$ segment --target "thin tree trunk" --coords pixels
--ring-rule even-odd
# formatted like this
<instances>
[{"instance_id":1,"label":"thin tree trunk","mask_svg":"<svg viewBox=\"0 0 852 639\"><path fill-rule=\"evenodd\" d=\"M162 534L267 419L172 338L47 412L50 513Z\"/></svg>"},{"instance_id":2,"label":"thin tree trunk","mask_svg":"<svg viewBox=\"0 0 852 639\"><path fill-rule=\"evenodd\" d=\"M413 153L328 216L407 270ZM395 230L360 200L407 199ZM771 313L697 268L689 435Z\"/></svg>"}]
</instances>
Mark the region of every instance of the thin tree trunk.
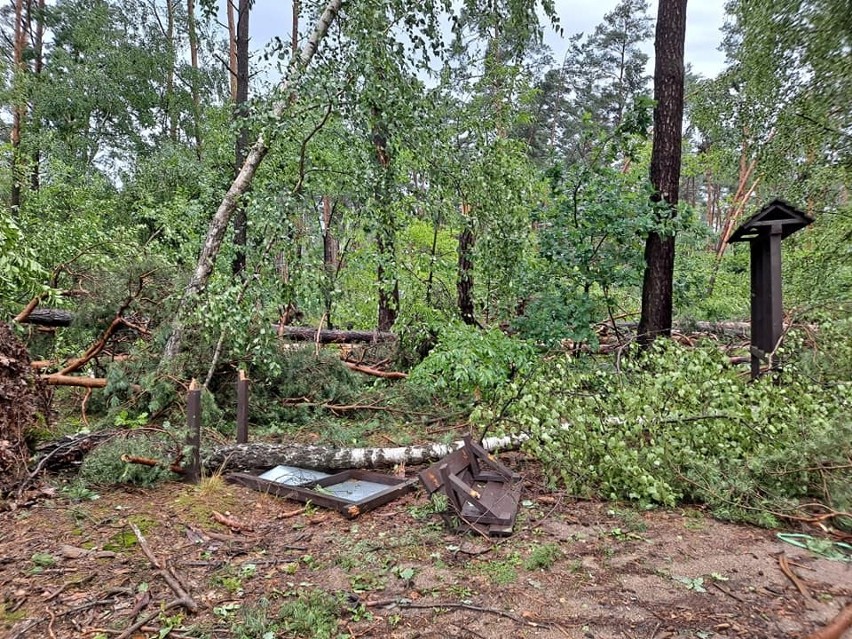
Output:
<instances>
[{"instance_id":1,"label":"thin tree trunk","mask_svg":"<svg viewBox=\"0 0 852 639\"><path fill-rule=\"evenodd\" d=\"M267 139L261 134L250 149L242 168L225 195L210 223L196 266L183 294L180 306L171 323L171 332L165 346L161 366L169 366L180 352L184 328L184 315L194 306L197 296L205 289L213 268L231 217L241 196L248 190L258 167L264 158L269 148ZM312 60L320 43L339 13L344 0L330 0L324 10L298 57L294 57L279 86L280 91L285 97L273 106L273 120L279 120L296 96L290 89L299 79Z\"/></svg>"},{"instance_id":2,"label":"thin tree trunk","mask_svg":"<svg viewBox=\"0 0 852 639\"><path fill-rule=\"evenodd\" d=\"M195 13L195 0L187 0L188 25L188 29L192 75L190 84L191 96L193 107L193 134L195 142L196 157L200 162L202 159L202 146L201 127L200 123L201 117L199 82L198 43L197 27Z\"/></svg>"},{"instance_id":3,"label":"thin tree trunk","mask_svg":"<svg viewBox=\"0 0 852 639\"><path fill-rule=\"evenodd\" d=\"M470 204L462 203L461 208L463 224L458 240L457 302L460 315L463 321L469 325L476 325L474 306L473 293L474 282L473 275L473 262L472 257L475 244L475 237L473 232L472 223L469 218Z\"/></svg>"},{"instance_id":4,"label":"thin tree trunk","mask_svg":"<svg viewBox=\"0 0 852 639\"><path fill-rule=\"evenodd\" d=\"M299 16L301 9L301 0L292 0L292 15L291 38L291 47L292 55L296 56L298 52L299 22Z\"/></svg>"},{"instance_id":5,"label":"thin tree trunk","mask_svg":"<svg viewBox=\"0 0 852 639\"><path fill-rule=\"evenodd\" d=\"M434 282L434 273L437 259L436 255L438 238L441 224L440 212L435 219L433 225L433 236L430 251L430 256L429 273L428 273L425 299L427 306L431 305Z\"/></svg>"},{"instance_id":6,"label":"thin tree trunk","mask_svg":"<svg viewBox=\"0 0 852 639\"><path fill-rule=\"evenodd\" d=\"M376 243L378 255L377 276L379 289L378 294L378 310L377 331L390 331L396 321L399 305L399 287L394 268L395 237L392 229L382 228L377 232ZM392 264L390 268L385 267L386 261Z\"/></svg>"},{"instance_id":7,"label":"thin tree trunk","mask_svg":"<svg viewBox=\"0 0 852 639\"><path fill-rule=\"evenodd\" d=\"M681 158L684 80L684 47L687 0L660 0L656 30L654 96L656 103L654 111L654 133L650 174L655 193L652 199L666 209L660 213L663 220L675 216L678 202ZM655 231L647 237L645 252L645 267L642 296L642 309L638 338L645 346L659 336L671 336L673 277L675 254L675 239L673 234L661 234Z\"/></svg>"},{"instance_id":8,"label":"thin tree trunk","mask_svg":"<svg viewBox=\"0 0 852 639\"><path fill-rule=\"evenodd\" d=\"M24 24L23 0L15 0L14 9L14 22L13 79L14 94L12 112L12 125L10 134L11 150L11 175L10 206L14 215L20 209L22 193L20 176L21 170L19 165L20 157L21 131L25 114L25 101L19 93L23 89L22 82L24 70L23 54L26 41L25 35L26 31Z\"/></svg>"},{"instance_id":9,"label":"thin tree trunk","mask_svg":"<svg viewBox=\"0 0 852 639\"><path fill-rule=\"evenodd\" d=\"M248 115L249 51L249 30L250 4L249 0L239 0L236 47L237 63L236 74L237 87L234 113L237 120L241 123L235 146L235 175L245 160L249 133L246 123ZM241 202L238 206L234 222L234 242L236 250L232 268L233 275L241 275L245 269L247 244L247 213L245 203Z\"/></svg>"},{"instance_id":10,"label":"thin tree trunk","mask_svg":"<svg viewBox=\"0 0 852 639\"><path fill-rule=\"evenodd\" d=\"M177 131L178 127L177 106L175 96L175 73L176 57L174 39L175 15L174 17L176 0L166 0L167 20L166 36L167 40L168 62L168 66L166 82L166 112L168 124L168 137L173 142L177 142Z\"/></svg>"},{"instance_id":11,"label":"thin tree trunk","mask_svg":"<svg viewBox=\"0 0 852 639\"><path fill-rule=\"evenodd\" d=\"M43 70L43 54L44 22L45 0L39 0L36 12L35 19L31 11L28 19L32 40L34 55L33 70L35 77L39 78ZM36 192L40 189L40 149L38 137L40 125L37 117L33 111L30 126L34 143L34 148L32 154L32 164L30 176L31 191ZM35 29L33 32L33 24L35 24Z\"/></svg>"},{"instance_id":12,"label":"thin tree trunk","mask_svg":"<svg viewBox=\"0 0 852 639\"><path fill-rule=\"evenodd\" d=\"M236 103L237 97L237 46L236 42L237 38L237 34L233 0L226 0L228 29L229 33L229 74L230 94L232 103Z\"/></svg>"},{"instance_id":13,"label":"thin tree trunk","mask_svg":"<svg viewBox=\"0 0 852 639\"><path fill-rule=\"evenodd\" d=\"M379 209L379 226L376 232L376 245L378 257L377 270L378 298L377 331L389 331L395 323L399 308L399 286L396 272L395 241L395 225L389 205L390 159L387 146L387 135L377 107L373 107L374 124L372 138L376 153L376 158L379 168L379 174L375 188L375 200Z\"/></svg>"},{"instance_id":14,"label":"thin tree trunk","mask_svg":"<svg viewBox=\"0 0 852 639\"><path fill-rule=\"evenodd\" d=\"M332 231L332 227L334 220L334 209L328 196L323 196L322 201L323 208L322 227L323 251L323 266L324 288L323 292L326 320L329 330L334 328L332 313L333 309L334 291L338 269L339 251L339 243Z\"/></svg>"}]
</instances>

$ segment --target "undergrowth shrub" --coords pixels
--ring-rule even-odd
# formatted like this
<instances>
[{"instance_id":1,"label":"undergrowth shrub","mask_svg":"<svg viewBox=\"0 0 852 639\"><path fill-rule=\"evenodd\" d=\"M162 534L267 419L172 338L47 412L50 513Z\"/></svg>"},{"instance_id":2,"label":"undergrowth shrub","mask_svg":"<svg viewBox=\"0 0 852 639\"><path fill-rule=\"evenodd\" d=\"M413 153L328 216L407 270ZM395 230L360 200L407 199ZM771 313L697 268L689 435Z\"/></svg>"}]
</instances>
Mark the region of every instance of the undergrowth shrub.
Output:
<instances>
[{"instance_id":1,"label":"undergrowth shrub","mask_svg":"<svg viewBox=\"0 0 852 639\"><path fill-rule=\"evenodd\" d=\"M852 507L852 488L846 480L852 448L852 383L826 377L815 381L790 362L782 373L751 383L714 347L685 348L661 339L649 351L625 362L621 370L584 368L566 359L551 362L526 381L521 394L518 380L501 391L506 398L518 397L504 412L504 418L532 436L527 447L540 459L550 480L575 494L669 505L684 501L707 503L720 516L774 525L773 512L789 512L803 498L817 499L841 511ZM496 415L483 409L474 418L487 423Z\"/></svg>"},{"instance_id":2,"label":"undergrowth shrub","mask_svg":"<svg viewBox=\"0 0 852 639\"><path fill-rule=\"evenodd\" d=\"M129 484L141 486L148 486L176 477L168 469L171 451L174 447L173 441L165 436L153 436L149 433L135 433L131 435L114 437L105 442L86 455L80 470L80 479L87 484L101 485L120 484ZM162 464L154 467L122 461L123 454L158 460Z\"/></svg>"},{"instance_id":3,"label":"undergrowth shrub","mask_svg":"<svg viewBox=\"0 0 852 639\"><path fill-rule=\"evenodd\" d=\"M412 384L429 386L436 395L449 395L456 398L469 398L478 397L489 401L499 389L534 362L536 350L532 345L519 339L513 339L497 329L484 330L458 323L447 328L440 335L437 345L419 365L414 368L408 380Z\"/></svg>"}]
</instances>

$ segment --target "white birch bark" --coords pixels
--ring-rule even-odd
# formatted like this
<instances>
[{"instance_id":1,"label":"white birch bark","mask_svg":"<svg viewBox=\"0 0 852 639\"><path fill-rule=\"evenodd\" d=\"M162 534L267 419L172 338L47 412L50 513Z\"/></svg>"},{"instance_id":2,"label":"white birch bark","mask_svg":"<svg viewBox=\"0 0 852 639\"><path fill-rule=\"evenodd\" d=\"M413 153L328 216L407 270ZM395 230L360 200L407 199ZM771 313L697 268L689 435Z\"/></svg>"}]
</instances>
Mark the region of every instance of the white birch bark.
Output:
<instances>
[{"instance_id":1,"label":"white birch bark","mask_svg":"<svg viewBox=\"0 0 852 639\"><path fill-rule=\"evenodd\" d=\"M399 464L416 465L436 461L464 445L462 440L449 444L433 443L424 445L390 448L336 448L318 445L253 443L220 447L210 452L202 462L206 469L215 472L222 470L253 470L270 468L279 465L288 465L311 469L332 470L374 468L391 468ZM481 444L487 451L516 449L529 438L524 434L486 437Z\"/></svg>"}]
</instances>

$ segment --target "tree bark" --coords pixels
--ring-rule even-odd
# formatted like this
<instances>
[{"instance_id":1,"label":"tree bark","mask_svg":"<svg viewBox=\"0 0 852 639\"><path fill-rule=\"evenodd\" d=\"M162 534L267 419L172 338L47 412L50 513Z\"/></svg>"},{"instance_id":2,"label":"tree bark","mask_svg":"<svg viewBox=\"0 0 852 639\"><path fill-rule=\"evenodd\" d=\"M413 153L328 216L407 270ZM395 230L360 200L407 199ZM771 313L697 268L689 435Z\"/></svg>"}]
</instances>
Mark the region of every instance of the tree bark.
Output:
<instances>
[{"instance_id":1,"label":"tree bark","mask_svg":"<svg viewBox=\"0 0 852 639\"><path fill-rule=\"evenodd\" d=\"M34 308L25 315L22 314L15 318L17 322L41 326L56 327L63 327L70 326L74 318L74 314L72 312L59 309L45 308Z\"/></svg>"},{"instance_id":2,"label":"tree bark","mask_svg":"<svg viewBox=\"0 0 852 639\"><path fill-rule=\"evenodd\" d=\"M167 62L168 66L166 81L166 118L168 125L168 137L173 142L177 142L178 119L176 99L175 98L175 75L176 57L174 36L175 16L174 17L176 0L166 0L167 22L166 33L168 58Z\"/></svg>"},{"instance_id":3,"label":"tree bark","mask_svg":"<svg viewBox=\"0 0 852 639\"><path fill-rule=\"evenodd\" d=\"M293 56L296 56L298 52L299 24L299 16L301 9L301 0L292 0L292 13L291 36L291 51Z\"/></svg>"},{"instance_id":4,"label":"tree bark","mask_svg":"<svg viewBox=\"0 0 852 639\"><path fill-rule=\"evenodd\" d=\"M231 101L235 103L237 98L237 55L236 46L237 35L234 6L234 0L226 0L226 7L229 37L229 63L228 70Z\"/></svg>"},{"instance_id":5,"label":"tree bark","mask_svg":"<svg viewBox=\"0 0 852 639\"><path fill-rule=\"evenodd\" d=\"M20 175L21 171L19 164L20 158L21 132L25 115L25 100L16 93L22 91L22 77L25 69L23 58L26 40L25 36L26 32L24 23L23 0L15 0L14 7L14 38L13 61L13 85L16 89L13 99L12 112L12 125L10 133L11 153L11 174L10 207L14 215L20 210L22 192Z\"/></svg>"},{"instance_id":6,"label":"tree bark","mask_svg":"<svg viewBox=\"0 0 852 639\"><path fill-rule=\"evenodd\" d=\"M196 156L199 162L202 160L201 115L199 81L198 44L197 24L195 14L195 0L187 0L188 38L189 36L191 70L192 74L190 84L191 97L193 106L193 134L195 141Z\"/></svg>"},{"instance_id":7,"label":"tree bark","mask_svg":"<svg viewBox=\"0 0 852 639\"><path fill-rule=\"evenodd\" d=\"M684 82L684 47L687 0L660 0L657 20L655 45L654 132L650 174L655 193L651 200L660 203L660 222L668 221L675 216L678 202L681 156ZM659 336L671 336L675 238L671 232L662 233L652 230L647 239L645 249L645 267L642 297L642 308L638 339L642 345L647 345Z\"/></svg>"},{"instance_id":8,"label":"tree bark","mask_svg":"<svg viewBox=\"0 0 852 639\"><path fill-rule=\"evenodd\" d=\"M235 145L235 176L245 161L249 132L246 123L248 115L249 53L249 30L250 4L249 0L239 0L237 24L236 53L237 66L236 71L236 97L234 107L234 116L240 125ZM234 222L234 242L236 250L232 267L233 275L241 275L245 269L247 244L247 212L245 202L239 202Z\"/></svg>"},{"instance_id":9,"label":"tree bark","mask_svg":"<svg viewBox=\"0 0 852 639\"><path fill-rule=\"evenodd\" d=\"M315 445L252 443L219 447L210 452L203 460L204 467L213 470L253 470L270 468L279 465L291 465L306 469L337 470L356 468L391 468L398 464L415 465L436 461L464 445L461 440L450 444L433 443L424 445L393 448L358 448L342 449ZM481 443L487 451L516 449L528 438L523 435L488 437Z\"/></svg>"},{"instance_id":10,"label":"tree bark","mask_svg":"<svg viewBox=\"0 0 852 639\"><path fill-rule=\"evenodd\" d=\"M38 0L37 12L34 18L31 12L28 19L31 34L34 54L33 71L37 81L43 70L44 57L43 53L44 27L45 0ZM37 142L32 152L32 164L30 176L30 184L33 192L38 192L40 188L40 165L41 155L39 146ZM37 140L40 124L37 117L33 111L30 125L33 135ZM35 26L33 31L33 23Z\"/></svg>"},{"instance_id":11,"label":"tree bark","mask_svg":"<svg viewBox=\"0 0 852 639\"><path fill-rule=\"evenodd\" d=\"M171 333L164 349L161 365L168 366L180 352L184 326L184 315L201 292L205 289L211 274L229 222L240 198L249 188L256 171L269 149L267 139L261 134L250 149L242 168L225 195L209 225L206 238L193 273L184 291L181 303L171 325ZM296 83L313 58L321 41L338 15L344 0L330 0L298 57L294 57L278 88L283 97L273 107L273 119L280 119L288 106L296 97L289 88Z\"/></svg>"},{"instance_id":12,"label":"tree bark","mask_svg":"<svg viewBox=\"0 0 852 639\"><path fill-rule=\"evenodd\" d=\"M475 237L473 232L472 223L468 216L471 207L465 203L461 205L463 224L458 241L457 303L460 315L463 321L469 325L476 325L474 309L473 292L474 281L473 276L473 262L472 258L475 242Z\"/></svg>"},{"instance_id":13,"label":"tree bark","mask_svg":"<svg viewBox=\"0 0 852 639\"><path fill-rule=\"evenodd\" d=\"M322 201L323 210L322 219L323 263L323 276L324 282L323 293L326 321L329 329L334 329L333 319L334 291L339 270L339 242L334 235L332 229L334 221L335 208L328 196L323 196Z\"/></svg>"},{"instance_id":14,"label":"tree bark","mask_svg":"<svg viewBox=\"0 0 852 639\"><path fill-rule=\"evenodd\" d=\"M376 153L376 159L379 169L375 191L375 200L379 209L378 220L379 227L376 232L376 245L378 256L377 273L378 295L378 308L377 331L389 331L395 323L399 307L399 285L396 273L395 252L395 223L389 210L390 157L388 152L386 127L380 116L378 106L372 109L375 122L372 133L372 139Z\"/></svg>"}]
</instances>

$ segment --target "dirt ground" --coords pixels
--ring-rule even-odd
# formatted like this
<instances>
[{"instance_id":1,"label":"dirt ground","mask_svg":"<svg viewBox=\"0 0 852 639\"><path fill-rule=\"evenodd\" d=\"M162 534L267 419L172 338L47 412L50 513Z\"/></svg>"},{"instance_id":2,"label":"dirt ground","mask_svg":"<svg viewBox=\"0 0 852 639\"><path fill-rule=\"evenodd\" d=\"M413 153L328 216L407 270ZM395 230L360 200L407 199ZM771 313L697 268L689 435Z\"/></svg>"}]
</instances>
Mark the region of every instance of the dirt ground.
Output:
<instances>
[{"instance_id":1,"label":"dirt ground","mask_svg":"<svg viewBox=\"0 0 852 639\"><path fill-rule=\"evenodd\" d=\"M227 484L215 478L195 487L169 483L150 490L102 490L97 499L81 490L63 489L27 508L0 514L0 636L9 638L250 637L260 639L300 636L422 638L503 638L640 639L741 637L762 638L802 637L825 623L852 599L852 564L824 559L778 540L773 531L722 523L694 509L641 512L619 504L572 501L536 488L529 480L513 537L489 541L475 534L452 534L430 510L420 490L354 520ZM160 607L177 598L137 543L129 524L139 527L157 559L168 564L200 609L194 614ZM282 618L273 626L261 612L261 599L270 601L266 614L271 617L288 602L301 601L304 620ZM310 610L321 601L334 601L333 633L324 635L321 611ZM809 596L802 595L778 565L783 555ZM223 513L246 530L230 530L213 520L212 511ZM536 476L533 466L514 460L528 477ZM128 627L147 618L141 630L127 634Z\"/></svg>"}]
</instances>

